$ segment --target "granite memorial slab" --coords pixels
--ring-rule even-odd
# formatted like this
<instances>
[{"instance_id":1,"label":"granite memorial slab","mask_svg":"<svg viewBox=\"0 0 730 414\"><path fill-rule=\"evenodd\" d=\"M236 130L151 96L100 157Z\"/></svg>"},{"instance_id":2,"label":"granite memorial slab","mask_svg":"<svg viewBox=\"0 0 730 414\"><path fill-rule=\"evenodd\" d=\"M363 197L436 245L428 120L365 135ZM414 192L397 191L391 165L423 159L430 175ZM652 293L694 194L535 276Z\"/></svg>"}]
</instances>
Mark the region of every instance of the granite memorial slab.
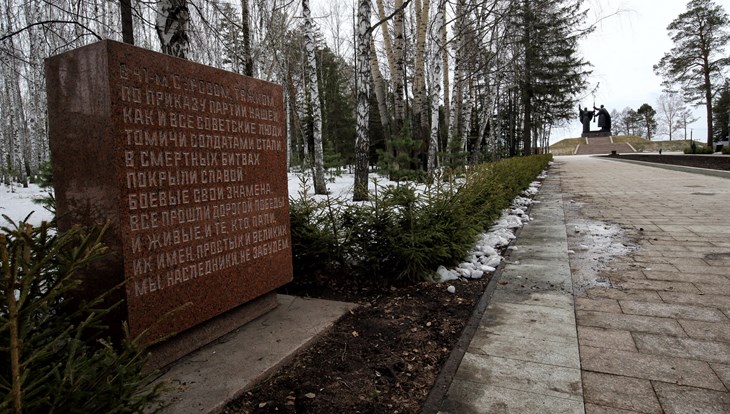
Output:
<instances>
[{"instance_id":1,"label":"granite memorial slab","mask_svg":"<svg viewBox=\"0 0 730 414\"><path fill-rule=\"evenodd\" d=\"M286 166L286 147L282 86L117 42L105 40L49 58L46 62L50 141L60 231L77 224L109 224L104 241L113 254L93 270L82 274L82 296L91 297L124 282L122 316L134 337L144 333L145 342L152 343L176 335L220 315L227 314L260 297L274 298L272 291L293 279ZM256 305L260 313L271 307Z\"/></svg>"}]
</instances>

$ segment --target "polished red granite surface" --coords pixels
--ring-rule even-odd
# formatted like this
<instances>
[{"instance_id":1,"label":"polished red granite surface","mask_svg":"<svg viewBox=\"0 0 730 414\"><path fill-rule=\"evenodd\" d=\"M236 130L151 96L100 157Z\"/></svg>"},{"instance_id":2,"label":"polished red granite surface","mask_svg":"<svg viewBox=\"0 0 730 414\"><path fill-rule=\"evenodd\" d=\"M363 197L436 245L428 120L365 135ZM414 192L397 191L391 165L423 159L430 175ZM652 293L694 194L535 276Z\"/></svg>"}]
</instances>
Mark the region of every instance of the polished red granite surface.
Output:
<instances>
[{"instance_id":1,"label":"polished red granite surface","mask_svg":"<svg viewBox=\"0 0 730 414\"><path fill-rule=\"evenodd\" d=\"M292 265L286 168L286 141L281 86L116 42L103 41L51 58L46 61L50 133L59 224L63 230L75 224L110 223L106 241L114 255L92 272L83 275L88 295L101 292L125 280L126 315L133 336L149 329L148 342L176 334L279 287L292 279Z\"/></svg>"}]
</instances>

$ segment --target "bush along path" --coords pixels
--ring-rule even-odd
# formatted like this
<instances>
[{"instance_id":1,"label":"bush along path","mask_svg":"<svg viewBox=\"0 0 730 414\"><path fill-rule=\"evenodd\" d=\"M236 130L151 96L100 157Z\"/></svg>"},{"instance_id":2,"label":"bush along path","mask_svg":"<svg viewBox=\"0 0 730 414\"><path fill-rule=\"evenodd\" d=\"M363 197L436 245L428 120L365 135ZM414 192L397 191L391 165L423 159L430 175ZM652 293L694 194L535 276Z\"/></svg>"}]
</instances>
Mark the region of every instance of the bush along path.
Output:
<instances>
[{"instance_id":1,"label":"bush along path","mask_svg":"<svg viewBox=\"0 0 730 414\"><path fill-rule=\"evenodd\" d=\"M362 305L339 320L329 332L266 380L260 383L225 408L224 413L418 413L489 281L516 229L529 219L528 210L539 187L537 179L550 162L550 157L536 156L483 165L471 173L456 191L442 193L446 200L431 196L435 206L423 200L427 193L415 194L411 206L418 210L409 213L407 204L395 204L392 209L379 199L379 212L369 206L348 207L325 205L331 216L369 222L373 217L360 217L363 209L388 221L390 226L402 226L388 231L403 232L399 241L403 242L429 234L434 240L452 242L448 237L468 239L468 248L455 243L445 248L421 242L427 253L407 256L421 260L412 266L391 251L390 268L365 262L366 258L375 253L357 250L374 245L379 253L395 249L392 240L348 241L346 232L332 232L326 221L293 223L300 217L302 205L294 206L292 237L302 237L303 224L312 242L336 244L343 250L317 254L323 266L319 268L306 260L314 260L311 252L295 251L295 281L281 289L283 293L357 302ZM416 222L428 221L449 235L434 235L435 229L418 229L409 225L409 218ZM314 208L303 216L316 217L321 213ZM354 219L345 212L358 211ZM350 228L357 227L357 223L346 223ZM367 274L377 268L381 273ZM439 263L430 256L438 255ZM404 247L396 252L409 251Z\"/></svg>"}]
</instances>

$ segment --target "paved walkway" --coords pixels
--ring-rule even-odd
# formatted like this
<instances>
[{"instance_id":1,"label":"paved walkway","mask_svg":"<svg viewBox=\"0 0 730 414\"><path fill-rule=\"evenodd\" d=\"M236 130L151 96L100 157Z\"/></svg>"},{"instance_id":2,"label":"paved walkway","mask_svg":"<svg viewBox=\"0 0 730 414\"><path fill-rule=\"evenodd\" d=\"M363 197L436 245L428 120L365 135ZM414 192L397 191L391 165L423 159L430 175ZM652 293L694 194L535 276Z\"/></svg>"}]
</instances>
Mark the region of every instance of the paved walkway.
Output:
<instances>
[{"instance_id":1,"label":"paved walkway","mask_svg":"<svg viewBox=\"0 0 730 414\"><path fill-rule=\"evenodd\" d=\"M730 413L730 202L730 179L587 157L558 157L532 211L533 221L524 226L499 278L488 308L441 405L442 413Z\"/></svg>"}]
</instances>

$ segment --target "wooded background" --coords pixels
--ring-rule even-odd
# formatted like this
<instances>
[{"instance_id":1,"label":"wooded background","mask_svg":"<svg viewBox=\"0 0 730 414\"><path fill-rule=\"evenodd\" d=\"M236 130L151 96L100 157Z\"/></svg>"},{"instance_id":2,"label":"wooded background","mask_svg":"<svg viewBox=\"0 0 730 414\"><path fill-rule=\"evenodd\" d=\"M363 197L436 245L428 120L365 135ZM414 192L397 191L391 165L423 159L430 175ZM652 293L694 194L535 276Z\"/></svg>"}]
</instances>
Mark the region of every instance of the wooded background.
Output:
<instances>
[{"instance_id":1,"label":"wooded background","mask_svg":"<svg viewBox=\"0 0 730 414\"><path fill-rule=\"evenodd\" d=\"M578 53L578 41L593 29L587 23L583 1L549 0L361 0L324 2L314 13L308 0L1 0L4 4L0 11L0 116L5 121L0 127L0 156L3 181L15 178L23 183L49 160L43 63L44 58L102 39L123 40L143 48L170 53L200 63L282 84L285 89L290 166L312 168L317 192L324 192L324 169L354 164L361 185L370 167L378 165L396 178L417 176L443 166L457 167L486 160L546 151L552 127L577 120L576 94L585 95L590 67ZM624 122L614 122L621 129Z\"/></svg>"}]
</instances>

